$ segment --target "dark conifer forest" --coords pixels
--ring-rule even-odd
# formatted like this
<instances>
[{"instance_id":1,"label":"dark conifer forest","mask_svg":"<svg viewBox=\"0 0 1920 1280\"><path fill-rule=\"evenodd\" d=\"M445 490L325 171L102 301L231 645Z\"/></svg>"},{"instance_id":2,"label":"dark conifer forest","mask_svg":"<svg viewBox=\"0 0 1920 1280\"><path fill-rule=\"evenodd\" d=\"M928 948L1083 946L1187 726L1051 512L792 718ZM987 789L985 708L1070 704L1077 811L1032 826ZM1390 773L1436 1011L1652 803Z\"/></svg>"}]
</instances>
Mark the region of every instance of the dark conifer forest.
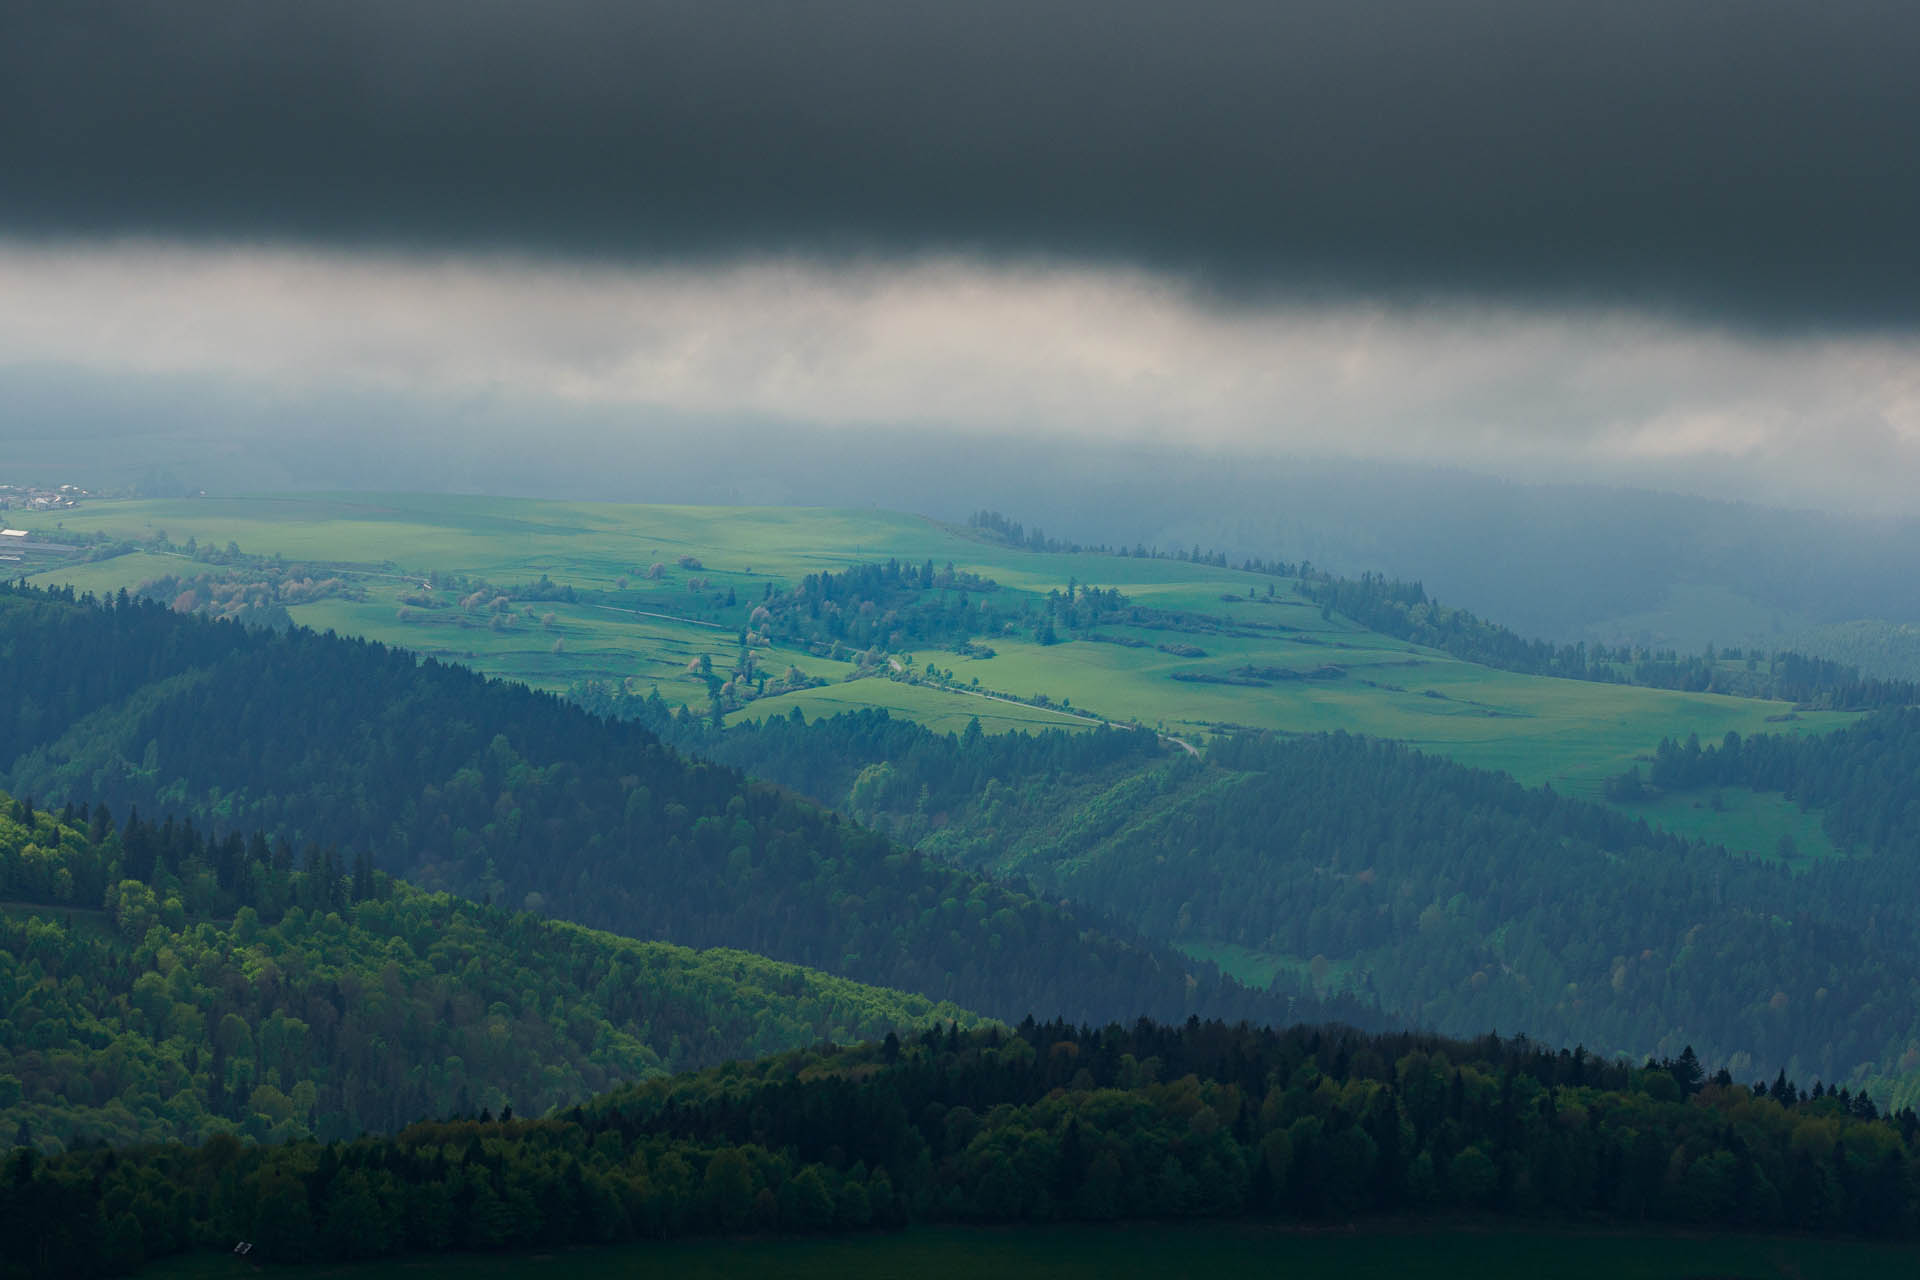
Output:
<instances>
[{"instance_id":1,"label":"dark conifer forest","mask_svg":"<svg viewBox=\"0 0 1920 1280\"><path fill-rule=\"evenodd\" d=\"M1351 734L1224 737L1196 759L1143 731L943 736L875 711L806 722L780 717L718 734L652 700L579 689L588 705L653 724L690 752L726 760L836 806L869 826L961 865L1011 873L1173 942L1227 943L1270 955L1361 957L1334 989L1385 1018L1458 1034L1509 1026L1558 1042L1581 1040L1605 1053L1675 1052L1687 1040L1713 1062L1867 1084L1912 1102L1920 1085L1920 1013L1908 995L1920 981L1920 891L1914 879L1914 777L1920 776L1920 711L1885 711L1840 734L1805 740L1758 736L1708 751L1667 743L1649 768L1658 787L1749 786L1818 807L1845 857L1796 868L1675 836L1625 812Z\"/></svg>"},{"instance_id":2,"label":"dark conifer forest","mask_svg":"<svg viewBox=\"0 0 1920 1280\"><path fill-rule=\"evenodd\" d=\"M195 1245L248 1241L263 1261L351 1260L405 1252L526 1248L720 1234L866 1231L922 1222L1035 1223L1143 1218L1283 1218L1317 1224L1378 1212L1493 1212L1524 1220L1815 1230L1897 1238L1920 1232L1920 1124L1911 1110L1884 1116L1865 1095L1705 1073L1691 1050L1635 1065L1493 1036L1465 1042L1407 1033L1369 1036L1338 1027L1263 1030L1191 1020L1179 1028L1141 1022L1102 1029L1026 1022L1015 1031L932 1029L850 1049L821 1047L631 1087L545 1117L449 1116L353 1143L244 1146L234 1141L79 1152L48 1160L17 1150L0 1179L0 1217L11 1275L113 1273Z\"/></svg>"},{"instance_id":3,"label":"dark conifer forest","mask_svg":"<svg viewBox=\"0 0 1920 1280\"><path fill-rule=\"evenodd\" d=\"M0 728L15 792L56 806L71 801L192 820L217 833L261 831L271 840L331 847L417 885L629 935L695 947L733 947L1005 1017L1215 1016L1285 1021L1294 1006L1288 995L1249 990L1126 929L1014 882L993 880L909 851L797 797L723 766L687 761L642 726L599 718L564 700L382 646L298 629L283 634L177 615L158 605L122 599L99 607L25 589L0 596Z\"/></svg>"},{"instance_id":4,"label":"dark conifer forest","mask_svg":"<svg viewBox=\"0 0 1920 1280\"><path fill-rule=\"evenodd\" d=\"M1845 730L1809 741L1760 734L1743 740L1735 734L1705 748L1697 741L1662 741L1650 765L1648 779L1654 787L1685 792L1711 791L1715 787L1741 786L1780 793L1821 812L1823 824L1837 845L1856 852L1882 854L1906 868L1920 865L1920 713L1920 706L1872 716Z\"/></svg>"}]
</instances>

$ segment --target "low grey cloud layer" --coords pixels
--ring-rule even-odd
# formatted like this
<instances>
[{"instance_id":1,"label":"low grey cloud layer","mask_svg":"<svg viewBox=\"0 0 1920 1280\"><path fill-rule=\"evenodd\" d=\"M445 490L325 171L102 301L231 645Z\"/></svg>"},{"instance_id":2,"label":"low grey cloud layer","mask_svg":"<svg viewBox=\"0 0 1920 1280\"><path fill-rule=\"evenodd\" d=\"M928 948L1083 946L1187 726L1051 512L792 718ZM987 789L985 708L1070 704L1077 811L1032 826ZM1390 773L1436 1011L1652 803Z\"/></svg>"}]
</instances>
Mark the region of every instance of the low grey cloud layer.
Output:
<instances>
[{"instance_id":1,"label":"low grey cloud layer","mask_svg":"<svg viewBox=\"0 0 1920 1280\"><path fill-rule=\"evenodd\" d=\"M1464 296L1507 305L1651 307L1757 331L1909 329L1920 323L1919 7L1901 0L1610 0L1303 0L1177 5L1120 0L732 4L717 0L331 0L323 5L211 0L147 4L22 0L0 9L0 226L17 236L122 234L647 258L954 253L1184 272L1227 294L1415 302Z\"/></svg>"},{"instance_id":2,"label":"low grey cloud layer","mask_svg":"<svg viewBox=\"0 0 1920 1280\"><path fill-rule=\"evenodd\" d=\"M592 421L603 439L662 420L780 421L815 433L929 428L970 438L1034 435L1115 445L1166 445L1238 455L1319 454L1440 462L1527 476L1679 483L1739 496L1914 513L1910 476L1920 473L1920 342L1893 334L1762 336L1657 321L1635 311L1555 310L1476 304L1219 307L1155 274L1086 268L1022 269L960 258L858 267L776 259L726 267L587 268L536 260L140 244L0 245L0 347L11 364L91 370L97 376L211 376L291 400L341 393L399 396L447 405L496 396L526 408L529 450L552 449L558 423ZM267 411L252 430L280 429Z\"/></svg>"}]
</instances>

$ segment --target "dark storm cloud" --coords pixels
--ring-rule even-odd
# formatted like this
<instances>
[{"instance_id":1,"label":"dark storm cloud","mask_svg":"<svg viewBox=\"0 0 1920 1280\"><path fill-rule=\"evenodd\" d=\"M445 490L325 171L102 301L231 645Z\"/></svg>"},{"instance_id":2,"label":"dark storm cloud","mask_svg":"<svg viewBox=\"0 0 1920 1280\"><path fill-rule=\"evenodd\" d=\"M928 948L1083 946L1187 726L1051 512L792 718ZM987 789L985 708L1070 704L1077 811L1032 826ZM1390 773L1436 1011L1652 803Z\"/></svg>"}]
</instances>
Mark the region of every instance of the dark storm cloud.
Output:
<instances>
[{"instance_id":1,"label":"dark storm cloud","mask_svg":"<svg viewBox=\"0 0 1920 1280\"><path fill-rule=\"evenodd\" d=\"M629 256L954 251L1120 261L1187 271L1228 289L1401 297L1457 292L1522 300L1668 305L1745 325L1791 328L1920 324L1920 6L1899 2L1416 0L1236 4L1046 3L605 3L478 0L99 4L13 2L0 13L0 227L17 234L146 233Z\"/></svg>"}]
</instances>

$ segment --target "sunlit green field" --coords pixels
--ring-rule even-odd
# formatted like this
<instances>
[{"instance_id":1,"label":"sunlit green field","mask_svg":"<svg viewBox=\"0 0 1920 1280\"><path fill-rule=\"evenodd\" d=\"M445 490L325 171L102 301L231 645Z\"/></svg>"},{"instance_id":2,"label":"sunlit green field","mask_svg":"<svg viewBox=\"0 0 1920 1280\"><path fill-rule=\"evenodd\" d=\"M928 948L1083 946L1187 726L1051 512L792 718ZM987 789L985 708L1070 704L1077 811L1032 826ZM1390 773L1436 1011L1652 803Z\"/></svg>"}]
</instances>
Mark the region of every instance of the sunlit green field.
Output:
<instances>
[{"instance_id":1,"label":"sunlit green field","mask_svg":"<svg viewBox=\"0 0 1920 1280\"><path fill-rule=\"evenodd\" d=\"M846 1238L693 1242L525 1255L467 1255L345 1266L275 1269L290 1280L343 1276L376 1280L514 1277L593 1280L656 1276L692 1280L782 1276L808 1280L957 1280L985 1275L1058 1280L1221 1280L1233 1277L1287 1277L1291 1280L1399 1280L1403 1277L1458 1277L1462 1280L1680 1280L1687 1277L1727 1277L1873 1280L1914 1275L1920 1255L1913 1247L1796 1238L1550 1231L1469 1230L1295 1231L1227 1224L1204 1226L1141 1225L1104 1228L930 1229ZM257 1273L257 1268L230 1258L203 1255L173 1261L140 1273L166 1280L217 1280Z\"/></svg>"},{"instance_id":2,"label":"sunlit green field","mask_svg":"<svg viewBox=\"0 0 1920 1280\"><path fill-rule=\"evenodd\" d=\"M1190 940L1184 940L1174 944L1179 951L1193 958L1211 963L1244 984L1263 990L1269 988L1277 975L1284 972L1303 981L1312 979L1319 990L1331 992L1343 989L1349 976L1362 962L1361 958L1351 956L1336 960L1329 960L1323 973L1315 976L1311 960L1261 951L1238 944Z\"/></svg>"},{"instance_id":3,"label":"sunlit green field","mask_svg":"<svg viewBox=\"0 0 1920 1280\"><path fill-rule=\"evenodd\" d=\"M553 690L581 678L619 680L703 710L706 686L686 668L703 653L730 665L748 612L761 597L809 572L891 557L949 563L994 579L1007 591L1045 594L1070 582L1119 588L1144 605L1214 614L1240 634L1220 636L1113 627L1145 648L1080 641L1044 646L1022 637L988 637L997 655L983 660L929 651L915 657L952 670L959 684L1024 700L1047 697L1047 709L876 678L842 683L850 665L782 650L761 653L762 668L796 665L828 686L753 703L734 718L803 711L808 717L875 705L946 731L977 715L989 731L1088 724L1087 716L1144 723L1193 741L1225 725L1303 732L1341 729L1403 740L1462 761L1590 797L1667 735L1825 731L1849 717L1803 713L1790 724L1769 724L1780 704L1521 676L1465 663L1320 616L1286 581L1178 561L1025 552L918 517L877 511L637 506L446 496L333 496L100 502L23 522L146 540L163 530L176 548L189 540L321 565L365 591L365 600L329 599L292 608L301 623L384 640ZM549 575L554 581L606 593L596 604L542 603L500 627L457 608L404 610L399 598L428 572L461 573L504 585ZM202 567L183 557L144 551L117 559L50 570L40 579L100 592ZM1753 840L1740 814L1674 812L1691 833ZM1174 678L1221 675L1248 665L1327 677L1276 680L1263 688ZM1154 647L1168 641L1195 643L1205 656L1178 657Z\"/></svg>"},{"instance_id":4,"label":"sunlit green field","mask_svg":"<svg viewBox=\"0 0 1920 1280\"><path fill-rule=\"evenodd\" d=\"M1817 814L1804 811L1782 796L1732 787L1660 796L1645 802L1616 806L1679 835L1709 838L1734 850L1773 860L1780 856L1783 835L1789 839L1792 853L1784 860L1797 868L1818 860L1843 856L1824 830ZM1713 809L1716 796L1721 808Z\"/></svg>"}]
</instances>

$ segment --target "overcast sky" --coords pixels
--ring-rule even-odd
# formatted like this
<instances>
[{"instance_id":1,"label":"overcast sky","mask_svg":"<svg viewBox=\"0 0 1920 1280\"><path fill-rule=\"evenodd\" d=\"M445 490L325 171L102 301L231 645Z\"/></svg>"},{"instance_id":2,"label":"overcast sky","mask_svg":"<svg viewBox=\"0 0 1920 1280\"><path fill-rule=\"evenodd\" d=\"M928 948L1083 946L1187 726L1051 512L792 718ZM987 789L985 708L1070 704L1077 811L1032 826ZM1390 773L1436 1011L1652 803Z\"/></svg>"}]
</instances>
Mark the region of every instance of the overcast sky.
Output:
<instances>
[{"instance_id":1,"label":"overcast sky","mask_svg":"<svg viewBox=\"0 0 1920 1280\"><path fill-rule=\"evenodd\" d=\"M782 423L795 432L884 427L1451 462L1526 478L1598 476L1788 502L1920 513L1920 6L1902 2L1416 0L1255 3L511 3L483 0L103 4L25 0L0 9L0 386L52 368L105 385L176 373L246 389L262 411L233 428L269 438L291 419L271 409L346 392L414 404L497 392L525 409L529 450L559 421L636 434L696 415ZM38 430L0 396L0 442Z\"/></svg>"}]
</instances>

